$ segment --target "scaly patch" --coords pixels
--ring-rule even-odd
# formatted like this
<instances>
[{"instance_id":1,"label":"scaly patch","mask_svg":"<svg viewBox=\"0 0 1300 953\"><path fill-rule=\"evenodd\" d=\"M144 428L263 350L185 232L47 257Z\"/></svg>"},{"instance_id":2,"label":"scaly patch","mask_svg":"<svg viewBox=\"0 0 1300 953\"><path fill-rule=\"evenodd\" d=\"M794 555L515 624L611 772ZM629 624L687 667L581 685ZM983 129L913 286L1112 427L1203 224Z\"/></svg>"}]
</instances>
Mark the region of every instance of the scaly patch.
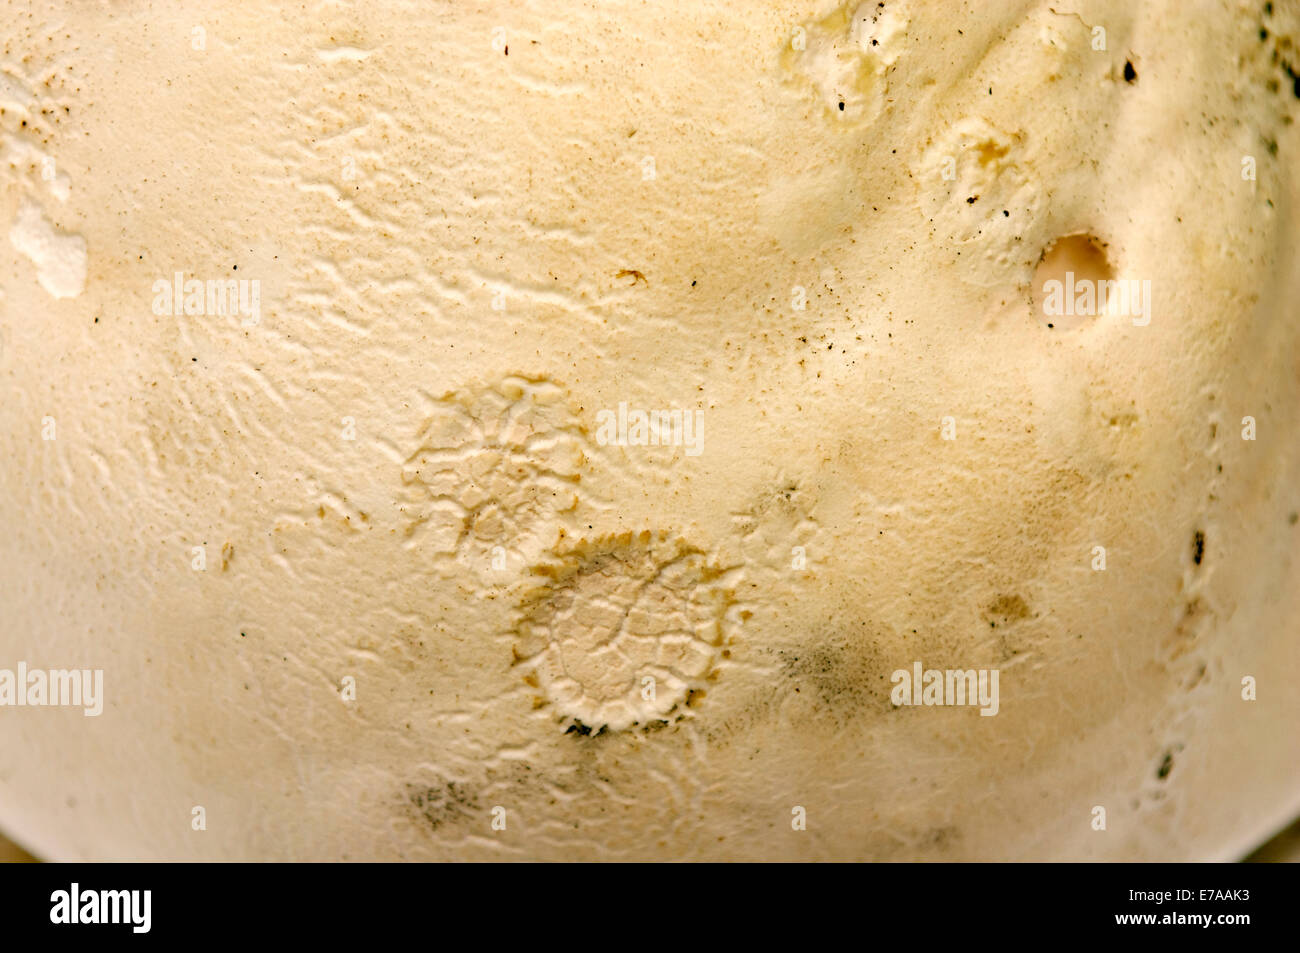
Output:
<instances>
[{"instance_id":1,"label":"scaly patch","mask_svg":"<svg viewBox=\"0 0 1300 953\"><path fill-rule=\"evenodd\" d=\"M782 65L788 73L810 88L828 120L855 127L868 124L878 116L884 107L888 70L903 52L909 20L884 4L869 1L846 3L818 21L800 26L793 33L782 54Z\"/></svg>"},{"instance_id":2,"label":"scaly patch","mask_svg":"<svg viewBox=\"0 0 1300 953\"><path fill-rule=\"evenodd\" d=\"M509 377L492 387L457 390L433 401L432 411L402 468L402 478L409 491L406 501L415 511L405 528L406 546L430 549L436 556L477 572L522 571L556 541L563 517L577 509L582 499L581 478L589 458L587 432L566 405L561 388L545 379Z\"/></svg>"},{"instance_id":3,"label":"scaly patch","mask_svg":"<svg viewBox=\"0 0 1300 953\"><path fill-rule=\"evenodd\" d=\"M569 730L581 735L622 730L681 717L702 698L706 688L716 677L718 655L727 638L727 612L734 600L727 571L713 565L702 551L666 534L644 531L580 542L559 556L557 562L536 567L533 573L550 578L526 598L517 630L516 663L541 697L539 707L550 706Z\"/></svg>"}]
</instances>

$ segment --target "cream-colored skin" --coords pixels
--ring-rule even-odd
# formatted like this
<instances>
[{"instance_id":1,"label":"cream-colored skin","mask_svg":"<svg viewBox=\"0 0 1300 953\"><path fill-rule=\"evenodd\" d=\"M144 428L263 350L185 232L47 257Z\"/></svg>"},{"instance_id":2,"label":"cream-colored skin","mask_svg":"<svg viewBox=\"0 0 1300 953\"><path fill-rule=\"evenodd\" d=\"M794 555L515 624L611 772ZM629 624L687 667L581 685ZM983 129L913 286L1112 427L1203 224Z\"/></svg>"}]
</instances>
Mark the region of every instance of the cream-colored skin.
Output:
<instances>
[{"instance_id":1,"label":"cream-colored skin","mask_svg":"<svg viewBox=\"0 0 1300 953\"><path fill-rule=\"evenodd\" d=\"M1294 61L1298 5L1226 2L666 3L262 5L190 3L135 13L47 3L1 14L0 313L0 666L103 669L105 710L0 707L0 828L45 859L1235 859L1300 812L1300 261L1299 100L1274 51ZM1149 325L1115 314L1048 328L1030 290L1043 251L1072 233L1096 237L1115 276L1153 283ZM999 670L1000 710L893 705L891 673L925 668ZM700 410L700 449L602 443L599 413L630 408ZM259 316L155 313L155 281L257 279Z\"/></svg>"}]
</instances>

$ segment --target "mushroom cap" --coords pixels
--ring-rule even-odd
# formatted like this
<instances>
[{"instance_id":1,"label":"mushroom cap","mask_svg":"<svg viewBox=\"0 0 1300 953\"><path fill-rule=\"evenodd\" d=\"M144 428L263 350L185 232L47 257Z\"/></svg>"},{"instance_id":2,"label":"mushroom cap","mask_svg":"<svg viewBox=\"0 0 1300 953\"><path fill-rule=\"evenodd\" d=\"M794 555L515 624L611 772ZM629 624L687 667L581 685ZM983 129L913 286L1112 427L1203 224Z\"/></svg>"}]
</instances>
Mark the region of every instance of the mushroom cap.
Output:
<instances>
[{"instance_id":1,"label":"mushroom cap","mask_svg":"<svg viewBox=\"0 0 1300 953\"><path fill-rule=\"evenodd\" d=\"M364 21L328 4L276 11L227 2L149 24L72 3L57 35L21 19L8 32L23 64L0 77L0 380L0 673L63 670L102 672L101 706L12 705L0 713L0 828L45 859L464 859L1217 860L1237 858L1300 811L1300 525L1300 273L1297 99L1273 51L1298 28L1295 9L1092 0L1078 16L1024 4L778 2L723 16L715 3L567 3L497 11L370 4Z\"/></svg>"}]
</instances>

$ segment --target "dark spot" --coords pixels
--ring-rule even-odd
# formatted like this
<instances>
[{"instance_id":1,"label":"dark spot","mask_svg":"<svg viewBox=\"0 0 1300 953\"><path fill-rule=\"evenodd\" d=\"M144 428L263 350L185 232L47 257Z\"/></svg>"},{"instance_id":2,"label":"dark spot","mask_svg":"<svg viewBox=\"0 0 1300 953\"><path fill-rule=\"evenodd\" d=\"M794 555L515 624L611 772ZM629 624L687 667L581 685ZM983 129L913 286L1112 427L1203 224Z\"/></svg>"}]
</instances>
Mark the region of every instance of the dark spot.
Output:
<instances>
[{"instance_id":1,"label":"dark spot","mask_svg":"<svg viewBox=\"0 0 1300 953\"><path fill-rule=\"evenodd\" d=\"M952 842L960 838L960 830L952 826L933 828L924 837L925 842L928 846L940 849L950 846Z\"/></svg>"},{"instance_id":2,"label":"dark spot","mask_svg":"<svg viewBox=\"0 0 1300 953\"><path fill-rule=\"evenodd\" d=\"M967 198L966 200L967 204L974 204L978 200L979 196L975 195Z\"/></svg>"},{"instance_id":3,"label":"dark spot","mask_svg":"<svg viewBox=\"0 0 1300 953\"><path fill-rule=\"evenodd\" d=\"M1157 770L1157 778L1162 781L1166 779L1172 771L1173 763L1173 755L1172 751L1166 751L1160 764Z\"/></svg>"},{"instance_id":4,"label":"dark spot","mask_svg":"<svg viewBox=\"0 0 1300 953\"><path fill-rule=\"evenodd\" d=\"M1173 645L1187 640L1191 640L1197 637L1203 621L1208 611L1207 607L1203 600L1198 596L1187 601L1184 607L1184 615L1175 627L1172 640Z\"/></svg>"},{"instance_id":5,"label":"dark spot","mask_svg":"<svg viewBox=\"0 0 1300 953\"><path fill-rule=\"evenodd\" d=\"M845 104L842 100L838 103L838 107L839 111L843 112L845 109Z\"/></svg>"},{"instance_id":6,"label":"dark spot","mask_svg":"<svg viewBox=\"0 0 1300 953\"><path fill-rule=\"evenodd\" d=\"M1205 546L1205 536L1204 532L1200 530L1195 530L1193 540L1193 561L1195 565L1201 565L1203 559Z\"/></svg>"},{"instance_id":7,"label":"dark spot","mask_svg":"<svg viewBox=\"0 0 1300 953\"><path fill-rule=\"evenodd\" d=\"M1290 525L1296 525L1299 520L1300 522L1300 513L1293 512L1289 515L1288 520Z\"/></svg>"},{"instance_id":8,"label":"dark spot","mask_svg":"<svg viewBox=\"0 0 1300 953\"><path fill-rule=\"evenodd\" d=\"M571 724L566 728L565 733L567 735L573 734L581 737L600 737L608 734L607 725L594 730L589 726L574 718Z\"/></svg>"},{"instance_id":9,"label":"dark spot","mask_svg":"<svg viewBox=\"0 0 1300 953\"><path fill-rule=\"evenodd\" d=\"M463 785L455 781L448 781L441 785L406 784L407 801L432 830L436 830L445 823L472 817L479 807L477 800Z\"/></svg>"},{"instance_id":10,"label":"dark spot","mask_svg":"<svg viewBox=\"0 0 1300 953\"><path fill-rule=\"evenodd\" d=\"M1137 77L1137 74L1130 60L1126 60L1123 75L1126 82L1130 84L1134 83Z\"/></svg>"},{"instance_id":11,"label":"dark spot","mask_svg":"<svg viewBox=\"0 0 1300 953\"><path fill-rule=\"evenodd\" d=\"M764 702L782 704L793 695L799 695L812 705L818 719L826 719L838 726L857 724L866 713L891 711L893 707L887 685L881 691L881 683L887 679L890 668L881 656L875 637L870 628L848 627L821 633L816 644L796 654L782 649L777 652L781 667L781 678L773 697L771 693L764 694Z\"/></svg>"},{"instance_id":12,"label":"dark spot","mask_svg":"<svg viewBox=\"0 0 1300 953\"><path fill-rule=\"evenodd\" d=\"M1021 620L1030 618L1031 612L1028 606L1022 597L1018 595L1002 595L987 607L986 617L999 617L1006 622Z\"/></svg>"},{"instance_id":13,"label":"dark spot","mask_svg":"<svg viewBox=\"0 0 1300 953\"><path fill-rule=\"evenodd\" d=\"M1003 212L1004 217L1009 217L1009 211L1004 209Z\"/></svg>"}]
</instances>

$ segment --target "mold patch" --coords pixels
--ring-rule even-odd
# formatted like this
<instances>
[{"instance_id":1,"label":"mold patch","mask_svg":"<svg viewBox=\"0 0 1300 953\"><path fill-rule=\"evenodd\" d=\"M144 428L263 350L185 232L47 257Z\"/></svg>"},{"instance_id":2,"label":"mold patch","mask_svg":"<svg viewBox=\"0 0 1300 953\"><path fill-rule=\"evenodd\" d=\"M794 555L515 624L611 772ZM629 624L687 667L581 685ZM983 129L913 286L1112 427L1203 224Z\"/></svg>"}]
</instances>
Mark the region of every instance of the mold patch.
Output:
<instances>
[{"instance_id":1,"label":"mold patch","mask_svg":"<svg viewBox=\"0 0 1300 953\"><path fill-rule=\"evenodd\" d=\"M567 407L560 387L546 380L509 377L491 388L459 390L432 401L431 413L401 470L409 507L414 511L405 528L406 546L431 549L435 555L479 571L519 569L535 561L556 540L562 518L577 509L582 499L581 477L589 458L587 432Z\"/></svg>"},{"instance_id":2,"label":"mold patch","mask_svg":"<svg viewBox=\"0 0 1300 953\"><path fill-rule=\"evenodd\" d=\"M854 634L844 633L819 638L804 648L777 650L782 680L775 693L782 703L788 703L791 692L813 706L812 714L829 716L841 728L860 723L868 716L886 714L895 709L890 700L890 672L881 654L877 640L863 632Z\"/></svg>"},{"instance_id":3,"label":"mold patch","mask_svg":"<svg viewBox=\"0 0 1300 953\"><path fill-rule=\"evenodd\" d=\"M822 19L799 27L787 44L782 57L782 66L800 81L810 87L828 120L852 126L867 124L883 110L886 88L886 73L903 52L908 20L891 9L887 11L884 3L866 2L844 4Z\"/></svg>"},{"instance_id":4,"label":"mold patch","mask_svg":"<svg viewBox=\"0 0 1300 953\"><path fill-rule=\"evenodd\" d=\"M481 811L477 798L458 782L451 780L432 785L408 783L406 787L406 802L412 813L420 818L431 831L436 831L443 826L471 819Z\"/></svg>"},{"instance_id":5,"label":"mold patch","mask_svg":"<svg viewBox=\"0 0 1300 953\"><path fill-rule=\"evenodd\" d=\"M665 534L646 532L584 541L534 572L551 578L529 596L522 608L514 656L526 679L573 733L584 735L621 730L683 714L716 676L716 660L727 635L727 611L734 599L726 571L711 565L703 552Z\"/></svg>"},{"instance_id":6,"label":"mold patch","mask_svg":"<svg viewBox=\"0 0 1300 953\"><path fill-rule=\"evenodd\" d=\"M1037 220L1043 210L1043 195L1030 171L1022 132L1003 132L981 118L967 117L957 122L925 152L918 177L919 199L924 215L933 222L937 237L950 246L951 262L964 264L970 272L966 279L989 287L1015 277L1032 263L1032 254L1021 240L1026 224Z\"/></svg>"}]
</instances>

